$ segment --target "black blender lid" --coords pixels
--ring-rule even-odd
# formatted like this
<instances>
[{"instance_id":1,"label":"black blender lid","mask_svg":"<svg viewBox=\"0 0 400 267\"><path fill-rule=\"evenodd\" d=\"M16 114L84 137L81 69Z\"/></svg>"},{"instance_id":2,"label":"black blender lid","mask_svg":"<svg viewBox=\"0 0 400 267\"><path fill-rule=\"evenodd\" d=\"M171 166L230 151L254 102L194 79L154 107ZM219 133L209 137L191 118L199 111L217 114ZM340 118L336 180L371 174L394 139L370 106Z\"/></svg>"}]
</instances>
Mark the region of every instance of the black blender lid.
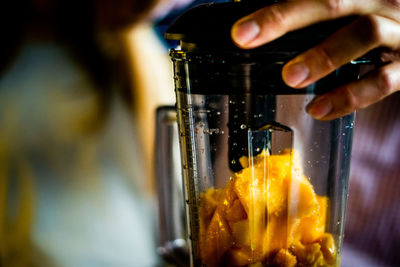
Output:
<instances>
[{"instance_id":1,"label":"black blender lid","mask_svg":"<svg viewBox=\"0 0 400 267\"><path fill-rule=\"evenodd\" d=\"M274 2L270 3L266 3L262 1L250 2L235 2L202 4L182 14L167 30L165 34L165 39L180 41L184 50L190 50L198 48L210 50L220 49L241 50L233 44L231 37L231 28L234 23L241 18L257 10L263 6L274 4ZM281 51L300 52L315 45L320 42L329 35L352 21L355 17L347 17L337 20L324 22L299 30L288 33L280 38L261 47L261 49L271 51Z\"/></svg>"}]
</instances>

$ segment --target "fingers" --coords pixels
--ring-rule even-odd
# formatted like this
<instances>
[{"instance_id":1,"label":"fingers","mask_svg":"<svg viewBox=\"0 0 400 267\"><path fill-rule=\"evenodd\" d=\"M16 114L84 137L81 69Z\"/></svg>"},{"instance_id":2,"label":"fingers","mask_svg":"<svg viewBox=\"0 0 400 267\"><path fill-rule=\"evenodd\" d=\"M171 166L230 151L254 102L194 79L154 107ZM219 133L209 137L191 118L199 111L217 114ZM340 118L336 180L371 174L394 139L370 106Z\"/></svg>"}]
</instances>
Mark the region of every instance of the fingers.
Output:
<instances>
[{"instance_id":1,"label":"fingers","mask_svg":"<svg viewBox=\"0 0 400 267\"><path fill-rule=\"evenodd\" d=\"M400 90L400 62L394 62L368 74L359 81L355 81L345 86L336 89L324 95L320 96L315 99L307 106L307 110L314 118L322 120L331 120L343 116L370 105L399 90Z\"/></svg>"},{"instance_id":2,"label":"fingers","mask_svg":"<svg viewBox=\"0 0 400 267\"><path fill-rule=\"evenodd\" d=\"M347 16L353 14L367 14L376 8L376 2L379 0L369 1L339 0L299 0L295 1L287 1L263 8L252 14L242 19L235 23L232 29L232 39L240 48L253 48L262 45L279 37L290 31L302 28L306 26L327 20Z\"/></svg>"},{"instance_id":3,"label":"fingers","mask_svg":"<svg viewBox=\"0 0 400 267\"><path fill-rule=\"evenodd\" d=\"M289 32L323 21L351 15L362 15L358 20L334 33L319 45L298 56L286 64L282 71L283 80L291 87L299 88L307 86L328 74L339 67L363 55L372 49L378 47L385 47L392 51L400 50L400 1L390 0L371 0L367 1L351 0L289 0L262 9L238 21L232 28L232 39L240 47L245 49L254 48L271 41ZM347 114L376 102L388 95L400 89L400 62L394 62L368 74L359 81L355 81L317 98L308 105L307 110L313 117L323 120L330 120Z\"/></svg>"},{"instance_id":4,"label":"fingers","mask_svg":"<svg viewBox=\"0 0 400 267\"><path fill-rule=\"evenodd\" d=\"M333 34L320 44L288 62L284 67L282 71L282 75L284 80L289 86L297 88L305 87L330 73L339 67L365 54L372 49L382 46L394 50L399 49L400 43L400 25L393 20L377 16L364 16L354 22L346 27Z\"/></svg>"}]
</instances>

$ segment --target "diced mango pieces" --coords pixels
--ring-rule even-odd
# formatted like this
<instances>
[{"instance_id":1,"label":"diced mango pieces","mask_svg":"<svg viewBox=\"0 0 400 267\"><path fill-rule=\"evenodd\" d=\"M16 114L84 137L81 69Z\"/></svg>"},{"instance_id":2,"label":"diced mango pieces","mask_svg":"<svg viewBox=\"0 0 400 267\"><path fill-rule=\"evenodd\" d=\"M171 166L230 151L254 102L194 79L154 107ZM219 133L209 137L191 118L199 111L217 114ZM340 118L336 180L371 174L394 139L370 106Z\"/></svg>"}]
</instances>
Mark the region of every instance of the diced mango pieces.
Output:
<instances>
[{"instance_id":1,"label":"diced mango pieces","mask_svg":"<svg viewBox=\"0 0 400 267\"><path fill-rule=\"evenodd\" d=\"M319 206L315 193L311 184L306 177L303 176L293 175L290 180L289 191L288 190L289 198L289 216L293 218L303 218L309 216L318 212Z\"/></svg>"},{"instance_id":2,"label":"diced mango pieces","mask_svg":"<svg viewBox=\"0 0 400 267\"><path fill-rule=\"evenodd\" d=\"M248 250L241 248L231 248L229 252L229 265L227 266L236 266L234 267L246 266L251 263L249 250Z\"/></svg>"},{"instance_id":3,"label":"diced mango pieces","mask_svg":"<svg viewBox=\"0 0 400 267\"><path fill-rule=\"evenodd\" d=\"M277 176L272 174L281 167L277 160L275 164L271 164L268 158L272 158L274 157L268 156L265 161L259 162L255 165L242 170L234 175L234 189L242 204L247 213L250 211L250 204L259 208L258 213L263 214L263 210L267 209L267 212L270 214L281 211L287 204L287 182L284 181L284 175ZM279 172L277 173L281 174L284 172ZM287 170L285 173L289 173Z\"/></svg>"},{"instance_id":4,"label":"diced mango pieces","mask_svg":"<svg viewBox=\"0 0 400 267\"><path fill-rule=\"evenodd\" d=\"M249 267L263 267L263 266L262 262L255 262L257 263L249 264Z\"/></svg>"},{"instance_id":5,"label":"diced mango pieces","mask_svg":"<svg viewBox=\"0 0 400 267\"><path fill-rule=\"evenodd\" d=\"M295 267L297 263L297 258L286 249L280 249L273 259L272 264L276 266L289 267Z\"/></svg>"},{"instance_id":6,"label":"diced mango pieces","mask_svg":"<svg viewBox=\"0 0 400 267\"><path fill-rule=\"evenodd\" d=\"M281 249L287 249L291 243L290 226L286 216L280 216L272 215L268 217L268 223L265 232L264 231L263 250L265 255L271 255L277 252Z\"/></svg>"},{"instance_id":7,"label":"diced mango pieces","mask_svg":"<svg viewBox=\"0 0 400 267\"><path fill-rule=\"evenodd\" d=\"M336 255L336 248L334 240L331 234L324 233L322 236L320 241L319 242L320 246L321 244L321 250L325 259L326 262L331 265L335 263Z\"/></svg>"},{"instance_id":8,"label":"diced mango pieces","mask_svg":"<svg viewBox=\"0 0 400 267\"><path fill-rule=\"evenodd\" d=\"M264 259L263 258L259 251L252 251L248 248L232 248L231 250L230 248L228 255L229 259L229 263L228 266L251 266L252 264L256 264L262 261Z\"/></svg>"},{"instance_id":9,"label":"diced mango pieces","mask_svg":"<svg viewBox=\"0 0 400 267\"><path fill-rule=\"evenodd\" d=\"M233 207L235 204L235 200L239 199L238 198L234 190L234 188L233 181L230 180L227 184L223 190L219 199L218 208L224 215L226 218L228 213L231 215L235 212L239 212L243 210L242 208L238 211L238 206L234 207Z\"/></svg>"},{"instance_id":10,"label":"diced mango pieces","mask_svg":"<svg viewBox=\"0 0 400 267\"><path fill-rule=\"evenodd\" d=\"M299 225L296 230L296 234L301 241L301 242L305 244L310 243L317 242L325 232L326 216L327 202L327 198L322 196L317 196L318 205L318 212L311 215L302 219L301 220Z\"/></svg>"},{"instance_id":11,"label":"diced mango pieces","mask_svg":"<svg viewBox=\"0 0 400 267\"><path fill-rule=\"evenodd\" d=\"M204 262L208 266L218 266L218 262L222 255L232 246L233 242L229 227L225 219L223 218L217 209L213 216L206 232L206 235L200 238L205 238L205 242L202 243L201 251L201 255Z\"/></svg>"},{"instance_id":12,"label":"diced mango pieces","mask_svg":"<svg viewBox=\"0 0 400 267\"><path fill-rule=\"evenodd\" d=\"M241 157L240 162L244 169L234 174L223 190L211 188L200 195L200 224L199 241L202 264L206 266L271 266L287 267L302 266L322 266L333 265L336 260L336 250L335 243L331 234L325 233L325 228L328 205L327 197L317 196L309 180L302 173L300 156L294 151L285 150L281 155L270 155L265 151L253 158Z\"/></svg>"},{"instance_id":13,"label":"diced mango pieces","mask_svg":"<svg viewBox=\"0 0 400 267\"><path fill-rule=\"evenodd\" d=\"M226 209L225 213L226 219L229 222L235 222L246 219L247 217L247 215L239 199L235 199L230 207Z\"/></svg>"},{"instance_id":14,"label":"diced mango pieces","mask_svg":"<svg viewBox=\"0 0 400 267\"><path fill-rule=\"evenodd\" d=\"M291 250L293 254L297 257L297 260L300 264L300 266L322 266L326 265L324 259L323 255L321 251L321 247L319 243L303 244L301 242L297 242L291 246Z\"/></svg>"},{"instance_id":15,"label":"diced mango pieces","mask_svg":"<svg viewBox=\"0 0 400 267\"><path fill-rule=\"evenodd\" d=\"M201 194L201 207L202 211L201 211L203 218L207 219L211 218L219 202L220 194L221 196L222 190L220 189L211 188L206 192Z\"/></svg>"},{"instance_id":16,"label":"diced mango pieces","mask_svg":"<svg viewBox=\"0 0 400 267\"><path fill-rule=\"evenodd\" d=\"M249 225L249 224L247 220L243 220L232 224L231 228L232 230L232 234L235 246L243 248L244 247L250 247Z\"/></svg>"},{"instance_id":17,"label":"diced mango pieces","mask_svg":"<svg viewBox=\"0 0 400 267\"><path fill-rule=\"evenodd\" d=\"M241 165L243 169L248 168L249 165L248 158L249 157L243 156L239 158L239 162Z\"/></svg>"}]
</instances>

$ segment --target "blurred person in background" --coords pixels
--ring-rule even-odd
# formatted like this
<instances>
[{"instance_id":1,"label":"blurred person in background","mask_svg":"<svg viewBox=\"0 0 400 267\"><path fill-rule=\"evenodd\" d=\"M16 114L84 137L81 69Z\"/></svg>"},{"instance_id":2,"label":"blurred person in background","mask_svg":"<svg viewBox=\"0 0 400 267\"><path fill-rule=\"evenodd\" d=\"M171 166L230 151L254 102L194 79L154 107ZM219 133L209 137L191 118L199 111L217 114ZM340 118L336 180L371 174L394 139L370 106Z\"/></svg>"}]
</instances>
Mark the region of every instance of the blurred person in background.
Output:
<instances>
[{"instance_id":1,"label":"blurred person in background","mask_svg":"<svg viewBox=\"0 0 400 267\"><path fill-rule=\"evenodd\" d=\"M152 164L149 149L152 138L148 134L154 121L151 116L158 101L172 101L172 77L167 55L156 38L149 33L151 21L172 8L184 4L188 1L148 0L96 0L82 1L58 0L19 0L3 2L0 11L1 42L0 47L0 266L154 266L159 263L155 253L154 193L151 174L148 168ZM162 93L166 87L170 95ZM153 74L147 74L150 65Z\"/></svg>"}]
</instances>

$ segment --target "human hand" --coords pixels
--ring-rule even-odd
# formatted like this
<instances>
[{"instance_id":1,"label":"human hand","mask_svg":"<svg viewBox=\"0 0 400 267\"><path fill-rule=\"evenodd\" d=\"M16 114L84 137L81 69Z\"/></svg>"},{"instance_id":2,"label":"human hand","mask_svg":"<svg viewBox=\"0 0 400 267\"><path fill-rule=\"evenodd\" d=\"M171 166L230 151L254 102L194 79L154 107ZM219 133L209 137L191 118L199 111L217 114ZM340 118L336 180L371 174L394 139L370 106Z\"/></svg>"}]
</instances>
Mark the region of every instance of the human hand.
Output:
<instances>
[{"instance_id":1,"label":"human hand","mask_svg":"<svg viewBox=\"0 0 400 267\"><path fill-rule=\"evenodd\" d=\"M321 120L329 120L346 115L354 111L368 106L378 101L400 89L400 61L396 60L400 54L400 1L394 0L289 0L284 2L263 8L237 21L232 28L232 39L240 48L247 49L256 47L271 41L290 31L296 30L320 22L352 15L360 15L356 20L333 34L321 43L291 60L283 67L282 76L285 83L293 88L301 88L311 84L343 65L375 48L382 47L388 50L380 56L387 64L368 73L360 79L335 89L329 93L316 97L307 107L307 111L314 117Z\"/></svg>"}]
</instances>

